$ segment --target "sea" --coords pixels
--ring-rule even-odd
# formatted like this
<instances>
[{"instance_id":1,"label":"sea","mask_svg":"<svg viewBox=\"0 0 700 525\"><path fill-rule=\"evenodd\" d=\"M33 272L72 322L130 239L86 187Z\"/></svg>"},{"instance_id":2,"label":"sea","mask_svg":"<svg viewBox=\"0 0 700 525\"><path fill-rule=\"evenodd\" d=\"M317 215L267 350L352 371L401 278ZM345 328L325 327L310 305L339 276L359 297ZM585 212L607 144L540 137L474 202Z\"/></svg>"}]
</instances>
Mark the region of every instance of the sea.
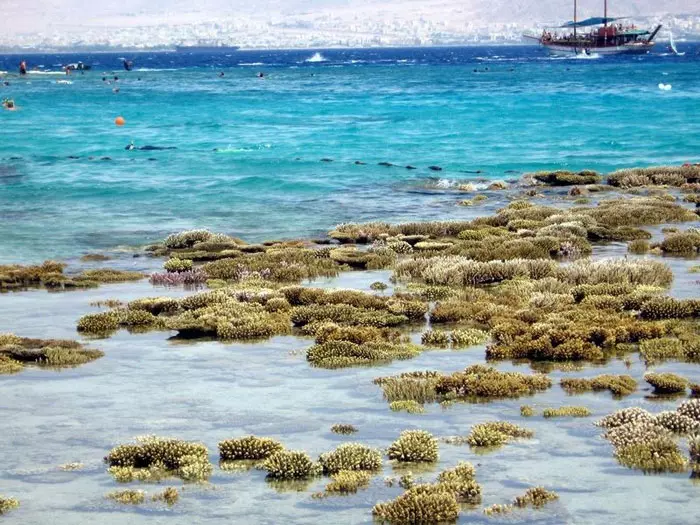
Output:
<instances>
[{"instance_id":1,"label":"sea","mask_svg":"<svg viewBox=\"0 0 700 525\"><path fill-rule=\"evenodd\" d=\"M680 56L668 55L660 44L653 54L631 57L550 58L537 46L345 50L239 51L224 55L162 53L0 56L0 98L13 98L17 111L0 111L0 264L65 260L72 272L91 267L156 271L164 259L143 256L144 245L184 229L206 228L252 241L320 237L340 222L446 220L492 214L526 190L518 184L525 172L556 169L611 171L623 167L700 162L700 44L679 43ZM2 523L22 525L305 525L322 523L376 525L371 507L404 493L397 480L408 473L417 482L433 482L440 472L466 460L474 465L482 493L481 505L462 507L458 524L694 525L700 515L700 484L690 472L649 475L620 466L593 421L624 407L642 407L654 413L674 409L685 399L654 396L642 377L649 370L678 373L700 384L699 365L670 361L648 368L638 355L549 372L554 387L533 397L477 403L427 404L423 414L392 412L373 378L420 370L453 372L484 361L485 346L425 351L414 359L375 366L329 370L311 367L305 358L312 338L286 335L255 343L182 338L173 331L123 331L97 340L75 331L79 317L100 311L106 301L160 296L183 297L197 290L153 286L145 279L86 290L56 292L34 289L0 293L0 331L33 338L78 340L105 353L103 358L75 368L29 367L15 375L0 375L0 496L18 498L20 507L0 516ZM116 483L102 460L111 448L149 434L205 443L215 464L219 441L252 434L280 440L288 449L305 451L314 459L349 440L384 450L406 429L423 429L440 438L438 462L405 466L387 461L367 487L353 494L314 499L330 480L326 476L291 484L273 483L258 469L228 471L215 466L209 483ZM534 431L534 436L485 453L441 440L449 436L466 436L474 424L505 419ZM570 397L557 385L562 377L590 377L601 374L631 374L639 390L620 400L598 391ZM395 291L391 270L348 272L302 284L322 288L348 288L390 296ZM517 509L511 514L487 518L481 507L508 503L535 485L555 491L560 498L541 509ZM697 257L664 257L675 276L668 294L680 298L698 298ZM591 409L591 417L551 419L520 416L523 403L541 409L579 404ZM653 257L629 254L625 242L597 243L592 258ZM146 491L143 505L119 505L105 495L126 488ZM171 507L150 499L169 485L179 488L181 500ZM532 202L568 206L563 187L532 198ZM496 362L500 371L532 372L527 362ZM335 423L356 425L357 434L342 437L329 431ZM62 65L81 61L92 70L64 75ZM477 206L457 205L477 192L489 197ZM79 261L88 252L110 256L104 263ZM16 66L24 58L32 71L20 79ZM663 239L663 224L648 228L655 240ZM424 324L409 335L419 345ZM508 190L487 189L496 181L505 181ZM383 293L371 288L378 280L389 286ZM132 72L122 68L124 58L134 61Z\"/></svg>"},{"instance_id":2,"label":"sea","mask_svg":"<svg viewBox=\"0 0 700 525\"><path fill-rule=\"evenodd\" d=\"M0 98L12 98L19 109L0 113L0 262L28 262L77 256L88 252L137 247L183 229L208 228L252 241L317 236L345 221L407 221L470 213L443 199L445 191L469 181L485 187L488 181L517 179L525 172L547 169L591 169L607 172L621 167L698 162L700 153L700 44L679 43L680 56L670 55L660 43L653 53L641 56L554 58L534 46L266 51L237 51L226 54L158 53L0 56ZM61 66L81 61L92 70L65 75ZM31 73L21 79L17 74L19 60L26 60ZM123 58L133 61L133 71L122 68ZM133 142L134 146L177 149L125 149ZM119 115L126 121L123 127L114 125Z\"/></svg>"}]
</instances>

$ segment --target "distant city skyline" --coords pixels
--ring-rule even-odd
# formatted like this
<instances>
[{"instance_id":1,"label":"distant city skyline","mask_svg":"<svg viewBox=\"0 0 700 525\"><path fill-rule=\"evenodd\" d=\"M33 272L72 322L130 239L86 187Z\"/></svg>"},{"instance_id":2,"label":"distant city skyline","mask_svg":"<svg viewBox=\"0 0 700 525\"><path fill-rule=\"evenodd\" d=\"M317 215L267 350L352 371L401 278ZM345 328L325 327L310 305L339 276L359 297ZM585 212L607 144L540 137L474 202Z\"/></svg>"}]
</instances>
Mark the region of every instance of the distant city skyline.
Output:
<instances>
[{"instance_id":1,"label":"distant city skyline","mask_svg":"<svg viewBox=\"0 0 700 525\"><path fill-rule=\"evenodd\" d=\"M517 41L522 31L572 19L572 2L567 0L317 0L312 2L297 0L260 0L254 3L239 0L125 0L3 0L3 16L0 20L0 47L160 47L202 40L253 47L292 47L386 45L432 45L465 43L487 40L508 42ZM645 22L662 21L681 35L700 36L700 3L694 0L609 0L609 16L629 16ZM602 15L603 0L578 0L580 17Z\"/></svg>"}]
</instances>

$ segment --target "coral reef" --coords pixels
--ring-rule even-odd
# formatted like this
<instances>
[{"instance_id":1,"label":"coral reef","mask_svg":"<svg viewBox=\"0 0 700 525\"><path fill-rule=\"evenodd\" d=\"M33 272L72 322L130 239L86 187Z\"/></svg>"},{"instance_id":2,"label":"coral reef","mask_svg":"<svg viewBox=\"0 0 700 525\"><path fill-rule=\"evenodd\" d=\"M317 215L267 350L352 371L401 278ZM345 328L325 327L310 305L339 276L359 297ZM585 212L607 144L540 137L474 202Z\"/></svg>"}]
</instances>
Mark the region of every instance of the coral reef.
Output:
<instances>
[{"instance_id":1,"label":"coral reef","mask_svg":"<svg viewBox=\"0 0 700 525\"><path fill-rule=\"evenodd\" d=\"M563 406L565 407L553 408L545 408L542 415L546 418L561 417L586 417L591 415L591 411L587 407L579 406Z\"/></svg>"},{"instance_id":2,"label":"coral reef","mask_svg":"<svg viewBox=\"0 0 700 525\"><path fill-rule=\"evenodd\" d=\"M558 499L558 495L554 492L546 490L544 487L535 487L529 489L522 495L515 498L513 502L514 506L522 508L530 506L530 507L539 508L550 502Z\"/></svg>"},{"instance_id":3,"label":"coral reef","mask_svg":"<svg viewBox=\"0 0 700 525\"><path fill-rule=\"evenodd\" d=\"M78 275L64 275L65 264L54 261L46 261L42 264L33 266L9 265L0 265L0 290L9 290L33 287L44 287L53 290L96 287L101 283L109 283L139 280L145 277L143 273L108 269L98 269L86 270Z\"/></svg>"},{"instance_id":4,"label":"coral reef","mask_svg":"<svg viewBox=\"0 0 700 525\"><path fill-rule=\"evenodd\" d=\"M395 344L387 342L370 342L360 345L347 341L330 341L326 343L314 345L308 350L306 355L307 359L312 365L323 368L338 368L387 362L397 359L409 359L415 357L421 352L417 346L402 344Z\"/></svg>"},{"instance_id":5,"label":"coral reef","mask_svg":"<svg viewBox=\"0 0 700 525\"><path fill-rule=\"evenodd\" d=\"M201 285L209 281L209 276L202 268L195 268L191 270L176 272L152 273L149 278L149 282L154 285L161 286L176 286L183 285L188 286L197 285Z\"/></svg>"},{"instance_id":6,"label":"coral reef","mask_svg":"<svg viewBox=\"0 0 700 525\"><path fill-rule=\"evenodd\" d=\"M602 181L602 177L598 173L588 170L577 173L561 170L563 171L543 172L539 172L529 175L539 182L552 186L566 186L581 185L596 184Z\"/></svg>"},{"instance_id":7,"label":"coral reef","mask_svg":"<svg viewBox=\"0 0 700 525\"><path fill-rule=\"evenodd\" d=\"M352 434L358 432L358 429L354 426L350 424L334 424L331 428L331 432L338 434L345 435Z\"/></svg>"},{"instance_id":8,"label":"coral reef","mask_svg":"<svg viewBox=\"0 0 700 525\"><path fill-rule=\"evenodd\" d=\"M404 411L413 414L425 413L424 406L414 400L401 400L399 401L394 401L390 403L389 408L393 411Z\"/></svg>"},{"instance_id":9,"label":"coral reef","mask_svg":"<svg viewBox=\"0 0 700 525\"><path fill-rule=\"evenodd\" d=\"M162 501L171 506L178 502L179 498L179 493L176 487L168 487L161 493L156 494L152 497L152 501Z\"/></svg>"},{"instance_id":10,"label":"coral reef","mask_svg":"<svg viewBox=\"0 0 700 525\"><path fill-rule=\"evenodd\" d=\"M322 465L324 473L333 474L343 471L374 471L380 469L382 465L382 456L380 451L358 443L344 443L337 447L334 451L322 454L319 458L319 463Z\"/></svg>"},{"instance_id":11,"label":"coral reef","mask_svg":"<svg viewBox=\"0 0 700 525\"><path fill-rule=\"evenodd\" d=\"M624 396L629 395L635 391L637 387L637 382L630 375L618 375L604 374L591 378L564 378L560 380L561 387L569 393L573 394L588 391L597 391L608 390L615 396Z\"/></svg>"},{"instance_id":12,"label":"coral reef","mask_svg":"<svg viewBox=\"0 0 700 525\"><path fill-rule=\"evenodd\" d=\"M107 494L106 497L117 502L122 504L137 505L143 503L145 500L145 495L144 491L140 490L132 489L127 489L125 490L117 491Z\"/></svg>"},{"instance_id":13,"label":"coral reef","mask_svg":"<svg viewBox=\"0 0 700 525\"><path fill-rule=\"evenodd\" d=\"M326 494L352 494L363 488L366 488L369 484L372 476L371 472L351 470L341 470L331 475L332 481L326 486L324 490Z\"/></svg>"},{"instance_id":14,"label":"coral reef","mask_svg":"<svg viewBox=\"0 0 700 525\"><path fill-rule=\"evenodd\" d=\"M244 436L246 437L221 441L218 445L221 461L246 460L262 460L279 451L283 450L283 445L279 442L270 438L251 436Z\"/></svg>"},{"instance_id":15,"label":"coral reef","mask_svg":"<svg viewBox=\"0 0 700 525\"><path fill-rule=\"evenodd\" d=\"M467 368L462 372L456 372L452 375L440 376L435 387L437 393L444 395L451 394L461 397L496 398L519 397L533 394L551 387L551 381L547 376L539 374L529 375L513 372L501 372L493 367L481 365L474 365Z\"/></svg>"},{"instance_id":16,"label":"coral reef","mask_svg":"<svg viewBox=\"0 0 700 525\"><path fill-rule=\"evenodd\" d=\"M10 497L5 497L0 494L0 516L6 513L19 507L20 503L17 499Z\"/></svg>"},{"instance_id":17,"label":"coral reef","mask_svg":"<svg viewBox=\"0 0 700 525\"><path fill-rule=\"evenodd\" d=\"M514 509L513 505L507 504L494 504L490 506L483 509L483 513L487 516L491 517L495 516L506 515L512 513Z\"/></svg>"},{"instance_id":18,"label":"coral reef","mask_svg":"<svg viewBox=\"0 0 700 525\"><path fill-rule=\"evenodd\" d=\"M688 466L688 462L681 452L678 446L671 438L664 436L654 438L641 442L634 443L616 448L615 453L616 459L624 466L629 468L641 470L645 472L682 472L686 470Z\"/></svg>"},{"instance_id":19,"label":"coral reef","mask_svg":"<svg viewBox=\"0 0 700 525\"><path fill-rule=\"evenodd\" d=\"M692 399L682 402L677 409L677 412L682 415L689 417L696 421L700 422L700 399Z\"/></svg>"},{"instance_id":20,"label":"coral reef","mask_svg":"<svg viewBox=\"0 0 700 525\"><path fill-rule=\"evenodd\" d=\"M481 423L473 426L471 431L466 440L469 445L473 447L494 447L502 445L510 441L515 438L531 438L534 434L532 431L506 421L495 421L493 422Z\"/></svg>"},{"instance_id":21,"label":"coral reef","mask_svg":"<svg viewBox=\"0 0 700 525\"><path fill-rule=\"evenodd\" d=\"M413 524L448 523L456 521L460 511L460 507L454 494L439 485L416 485L394 500L387 502L377 503L372 510L373 517L381 522L406 525Z\"/></svg>"},{"instance_id":22,"label":"coral reef","mask_svg":"<svg viewBox=\"0 0 700 525\"><path fill-rule=\"evenodd\" d=\"M697 182L700 178L700 167L690 165L688 166L663 166L643 168L631 168L619 170L608 175L607 182L610 185L625 188L656 185L681 186L685 184Z\"/></svg>"},{"instance_id":23,"label":"coral reef","mask_svg":"<svg viewBox=\"0 0 700 525\"><path fill-rule=\"evenodd\" d=\"M688 380L675 374L669 373L647 373L644 377L645 381L652 385L655 393L662 394L685 392L688 385Z\"/></svg>"},{"instance_id":24,"label":"coral reef","mask_svg":"<svg viewBox=\"0 0 700 525\"><path fill-rule=\"evenodd\" d=\"M399 438L391 444L387 452L387 456L391 459L403 462L434 462L438 460L438 443L431 433L420 430L407 430L402 432Z\"/></svg>"},{"instance_id":25,"label":"coral reef","mask_svg":"<svg viewBox=\"0 0 700 525\"><path fill-rule=\"evenodd\" d=\"M383 389L384 398L391 403L397 401L413 401L419 404L423 404L436 401L438 396L435 387L441 375L437 372L411 372L391 377L380 377L375 379L374 383L379 385Z\"/></svg>"},{"instance_id":26,"label":"coral reef","mask_svg":"<svg viewBox=\"0 0 700 525\"><path fill-rule=\"evenodd\" d=\"M307 479L321 474L323 469L321 465L312 461L308 454L302 451L283 450L270 456L261 464L261 468L266 471L269 478L284 480L301 479Z\"/></svg>"},{"instance_id":27,"label":"coral reef","mask_svg":"<svg viewBox=\"0 0 700 525\"><path fill-rule=\"evenodd\" d=\"M193 266L193 261L189 259L181 259L174 257L164 263L163 267L167 272L176 273L188 271L192 270Z\"/></svg>"},{"instance_id":28,"label":"coral reef","mask_svg":"<svg viewBox=\"0 0 700 525\"><path fill-rule=\"evenodd\" d=\"M55 369L78 366L92 361L102 357L104 353L98 350L87 348L75 341L65 340L47 340L19 337L12 334L0 334L0 374L7 374L20 372L26 366L30 365Z\"/></svg>"},{"instance_id":29,"label":"coral reef","mask_svg":"<svg viewBox=\"0 0 700 525\"><path fill-rule=\"evenodd\" d=\"M209 476L213 469L208 457L208 450L203 444L153 436L144 436L136 439L136 443L120 445L112 449L105 458L105 462L111 467L131 468L135 471L152 469L165 471L169 476L176 476L188 481L205 481ZM128 471L114 469L109 471L114 475L124 478L128 477ZM139 479L139 473L132 473L133 479Z\"/></svg>"},{"instance_id":30,"label":"coral reef","mask_svg":"<svg viewBox=\"0 0 700 525\"><path fill-rule=\"evenodd\" d=\"M522 405L520 408L520 412L521 416L526 417L532 417L534 414L534 410L531 406L527 405Z\"/></svg>"}]
</instances>

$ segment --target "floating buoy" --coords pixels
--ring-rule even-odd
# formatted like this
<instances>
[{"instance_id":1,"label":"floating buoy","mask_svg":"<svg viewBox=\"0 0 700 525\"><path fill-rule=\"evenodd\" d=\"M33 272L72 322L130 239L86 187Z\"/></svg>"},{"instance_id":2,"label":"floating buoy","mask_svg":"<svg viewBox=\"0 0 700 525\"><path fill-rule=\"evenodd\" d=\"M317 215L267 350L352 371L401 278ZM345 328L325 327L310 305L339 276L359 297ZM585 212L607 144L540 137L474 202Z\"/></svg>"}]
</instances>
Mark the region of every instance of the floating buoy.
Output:
<instances>
[{"instance_id":1,"label":"floating buoy","mask_svg":"<svg viewBox=\"0 0 700 525\"><path fill-rule=\"evenodd\" d=\"M658 88L661 90L665 91L669 91L672 89L672 85L670 84L659 83Z\"/></svg>"},{"instance_id":2,"label":"floating buoy","mask_svg":"<svg viewBox=\"0 0 700 525\"><path fill-rule=\"evenodd\" d=\"M123 117L119 116L115 119L115 123L117 126L121 126L125 125L125 120Z\"/></svg>"}]
</instances>

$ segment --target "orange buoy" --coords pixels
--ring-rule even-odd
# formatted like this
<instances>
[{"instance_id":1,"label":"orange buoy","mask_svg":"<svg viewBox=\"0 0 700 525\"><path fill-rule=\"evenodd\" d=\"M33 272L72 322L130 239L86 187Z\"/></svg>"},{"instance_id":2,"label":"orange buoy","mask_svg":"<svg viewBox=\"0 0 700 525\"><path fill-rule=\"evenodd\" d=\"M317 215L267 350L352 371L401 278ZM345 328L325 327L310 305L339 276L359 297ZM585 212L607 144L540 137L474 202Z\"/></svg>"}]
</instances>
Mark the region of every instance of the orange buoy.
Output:
<instances>
[{"instance_id":1,"label":"orange buoy","mask_svg":"<svg viewBox=\"0 0 700 525\"><path fill-rule=\"evenodd\" d=\"M120 116L119 116L115 119L115 123L117 126L121 126L125 125L125 121L126 122L124 118Z\"/></svg>"}]
</instances>

